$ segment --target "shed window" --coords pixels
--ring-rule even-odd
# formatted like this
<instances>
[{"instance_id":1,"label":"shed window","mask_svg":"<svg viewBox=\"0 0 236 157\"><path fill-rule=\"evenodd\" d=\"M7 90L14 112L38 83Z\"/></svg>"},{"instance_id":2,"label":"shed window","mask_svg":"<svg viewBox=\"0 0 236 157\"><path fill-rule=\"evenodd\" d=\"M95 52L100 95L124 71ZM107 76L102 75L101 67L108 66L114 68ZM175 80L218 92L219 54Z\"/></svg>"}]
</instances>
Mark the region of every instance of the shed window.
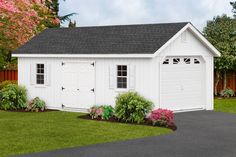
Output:
<instances>
[{"instance_id":1,"label":"shed window","mask_svg":"<svg viewBox=\"0 0 236 157\"><path fill-rule=\"evenodd\" d=\"M122 89L127 88L127 65L117 65L117 88L124 88Z\"/></svg>"},{"instance_id":2,"label":"shed window","mask_svg":"<svg viewBox=\"0 0 236 157\"><path fill-rule=\"evenodd\" d=\"M200 64L200 61L198 59L194 59L194 64Z\"/></svg>"},{"instance_id":3,"label":"shed window","mask_svg":"<svg viewBox=\"0 0 236 157\"><path fill-rule=\"evenodd\" d=\"M173 58L173 64L178 64L180 62L180 58Z\"/></svg>"},{"instance_id":4,"label":"shed window","mask_svg":"<svg viewBox=\"0 0 236 157\"><path fill-rule=\"evenodd\" d=\"M36 69L36 84L43 85L45 81L44 78L45 80L45 68L44 64L37 64Z\"/></svg>"},{"instance_id":5,"label":"shed window","mask_svg":"<svg viewBox=\"0 0 236 157\"><path fill-rule=\"evenodd\" d=\"M163 63L164 64L169 64L169 59L165 59Z\"/></svg>"},{"instance_id":6,"label":"shed window","mask_svg":"<svg viewBox=\"0 0 236 157\"><path fill-rule=\"evenodd\" d=\"M191 61L190 58L184 58L184 62L187 64L190 64Z\"/></svg>"}]
</instances>

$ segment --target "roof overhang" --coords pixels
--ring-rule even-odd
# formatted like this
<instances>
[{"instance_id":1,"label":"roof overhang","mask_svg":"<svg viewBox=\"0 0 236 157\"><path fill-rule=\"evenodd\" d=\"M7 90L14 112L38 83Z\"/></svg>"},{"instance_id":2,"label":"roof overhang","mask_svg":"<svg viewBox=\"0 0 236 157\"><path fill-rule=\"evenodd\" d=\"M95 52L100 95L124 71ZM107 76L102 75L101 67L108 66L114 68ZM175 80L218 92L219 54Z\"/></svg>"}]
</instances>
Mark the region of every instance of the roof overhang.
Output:
<instances>
[{"instance_id":1,"label":"roof overhang","mask_svg":"<svg viewBox=\"0 0 236 157\"><path fill-rule=\"evenodd\" d=\"M154 56L154 54L12 54L12 57L18 57L35 58L33 57L40 58L153 58Z\"/></svg>"}]
</instances>

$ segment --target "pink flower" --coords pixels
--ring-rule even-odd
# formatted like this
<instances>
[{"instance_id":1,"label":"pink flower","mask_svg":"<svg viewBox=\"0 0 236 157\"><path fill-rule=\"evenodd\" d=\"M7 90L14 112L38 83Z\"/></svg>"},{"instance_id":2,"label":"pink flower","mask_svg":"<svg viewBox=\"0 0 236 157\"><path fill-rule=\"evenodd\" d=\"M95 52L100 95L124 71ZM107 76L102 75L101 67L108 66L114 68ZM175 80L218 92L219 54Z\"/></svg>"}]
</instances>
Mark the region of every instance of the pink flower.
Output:
<instances>
[{"instance_id":1,"label":"pink flower","mask_svg":"<svg viewBox=\"0 0 236 157\"><path fill-rule=\"evenodd\" d=\"M155 123L155 122L159 121L163 122L167 125L175 123L174 122L174 116L173 111L165 109L159 109L161 108L154 110L153 110L149 116L149 119Z\"/></svg>"}]
</instances>

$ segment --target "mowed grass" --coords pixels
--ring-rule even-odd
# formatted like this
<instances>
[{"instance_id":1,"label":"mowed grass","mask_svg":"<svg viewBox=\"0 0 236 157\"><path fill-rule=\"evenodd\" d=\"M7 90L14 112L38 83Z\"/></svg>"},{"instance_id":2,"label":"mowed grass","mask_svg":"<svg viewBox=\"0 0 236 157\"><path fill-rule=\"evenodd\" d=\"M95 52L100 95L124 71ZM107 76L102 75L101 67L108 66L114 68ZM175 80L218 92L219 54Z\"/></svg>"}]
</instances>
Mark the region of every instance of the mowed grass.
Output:
<instances>
[{"instance_id":1,"label":"mowed grass","mask_svg":"<svg viewBox=\"0 0 236 157\"><path fill-rule=\"evenodd\" d=\"M214 110L217 111L223 112L232 113L236 114L236 98L231 98L233 99L215 99L214 102Z\"/></svg>"},{"instance_id":2,"label":"mowed grass","mask_svg":"<svg viewBox=\"0 0 236 157\"><path fill-rule=\"evenodd\" d=\"M37 152L46 151L70 147L79 146L84 146L93 144L117 141L139 138L149 136L156 136L164 134L172 133L172 131L168 129L156 127L148 126L134 125L118 123L102 122L87 120L79 119L78 117L82 113L63 112L57 111L41 113L32 113L12 112L0 111L0 156L16 155Z\"/></svg>"}]
</instances>

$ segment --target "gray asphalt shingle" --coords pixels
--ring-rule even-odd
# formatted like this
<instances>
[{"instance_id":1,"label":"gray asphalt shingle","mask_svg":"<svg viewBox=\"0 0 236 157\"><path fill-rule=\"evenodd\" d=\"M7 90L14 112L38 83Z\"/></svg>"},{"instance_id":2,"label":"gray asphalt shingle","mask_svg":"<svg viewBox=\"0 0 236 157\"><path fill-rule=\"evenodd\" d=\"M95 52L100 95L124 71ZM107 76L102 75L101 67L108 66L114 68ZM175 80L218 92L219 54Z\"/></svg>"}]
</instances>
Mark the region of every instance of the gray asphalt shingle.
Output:
<instances>
[{"instance_id":1,"label":"gray asphalt shingle","mask_svg":"<svg viewBox=\"0 0 236 157\"><path fill-rule=\"evenodd\" d=\"M55 28L47 29L38 35L33 38L28 42L15 51L14 54L153 54L172 37L188 23L184 22L182 23L174 23L152 24L129 25L109 26L86 27L68 28Z\"/></svg>"}]
</instances>

